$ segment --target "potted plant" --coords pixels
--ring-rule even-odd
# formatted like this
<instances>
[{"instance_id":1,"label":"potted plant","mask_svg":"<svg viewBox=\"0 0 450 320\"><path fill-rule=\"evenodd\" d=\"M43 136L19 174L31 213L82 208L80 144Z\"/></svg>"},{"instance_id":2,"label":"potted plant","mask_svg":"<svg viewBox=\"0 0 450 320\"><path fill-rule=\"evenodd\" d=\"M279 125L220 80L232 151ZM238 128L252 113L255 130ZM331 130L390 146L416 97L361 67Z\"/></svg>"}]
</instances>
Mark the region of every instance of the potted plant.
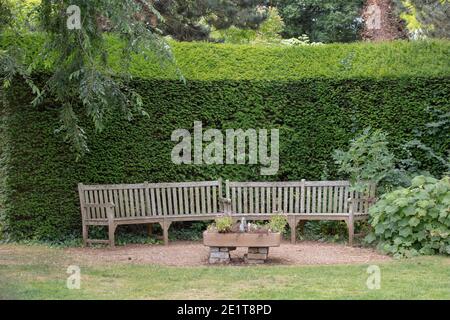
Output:
<instances>
[{"instance_id":1,"label":"potted plant","mask_svg":"<svg viewBox=\"0 0 450 320\"><path fill-rule=\"evenodd\" d=\"M287 223L285 216L281 214L277 214L272 216L269 222L265 224L246 223L245 217L240 218L240 222L233 224L233 220L231 216L221 216L216 218L214 223L209 226L207 230L203 233L203 244L210 247L209 263L226 263L230 262L229 252L237 247L248 247L248 252L245 257L245 261L249 263L264 263L268 255L269 247L276 247L280 245L281 239L281 234Z\"/></svg>"}]
</instances>

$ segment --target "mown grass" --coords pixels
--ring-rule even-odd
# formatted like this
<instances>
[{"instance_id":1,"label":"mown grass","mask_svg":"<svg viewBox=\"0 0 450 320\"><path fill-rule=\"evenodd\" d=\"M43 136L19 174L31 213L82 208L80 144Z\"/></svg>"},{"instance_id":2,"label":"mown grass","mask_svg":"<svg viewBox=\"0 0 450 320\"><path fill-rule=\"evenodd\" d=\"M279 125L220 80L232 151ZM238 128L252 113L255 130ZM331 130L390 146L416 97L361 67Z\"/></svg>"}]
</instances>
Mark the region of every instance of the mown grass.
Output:
<instances>
[{"instance_id":1,"label":"mown grass","mask_svg":"<svg viewBox=\"0 0 450 320\"><path fill-rule=\"evenodd\" d=\"M121 263L107 264L96 262L86 262L70 255L65 249L40 246L2 245L0 249L0 298L5 299L450 299L450 257L423 257L382 263L378 264L381 270L381 289L371 290L367 288L367 265L299 266L277 266L169 267ZM71 290L66 288L67 267L72 264L78 264L81 269L81 288Z\"/></svg>"}]
</instances>

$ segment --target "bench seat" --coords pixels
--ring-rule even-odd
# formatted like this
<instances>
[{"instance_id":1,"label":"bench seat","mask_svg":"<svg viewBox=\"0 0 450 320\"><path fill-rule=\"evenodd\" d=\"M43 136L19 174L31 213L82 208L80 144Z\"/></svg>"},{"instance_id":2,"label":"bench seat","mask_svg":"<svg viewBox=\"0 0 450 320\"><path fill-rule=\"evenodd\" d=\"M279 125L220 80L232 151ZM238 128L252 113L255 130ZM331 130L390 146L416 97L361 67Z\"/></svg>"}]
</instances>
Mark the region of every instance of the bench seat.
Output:
<instances>
[{"instance_id":1,"label":"bench seat","mask_svg":"<svg viewBox=\"0 0 450 320\"><path fill-rule=\"evenodd\" d=\"M163 230L164 243L168 244L168 230L173 221L201 221L212 220L219 215L229 215L238 220L244 217L248 220L269 220L274 214L279 213L286 215L291 229L291 241L295 244L297 224L310 220L340 220L347 224L349 232L349 243L352 244L354 233L354 221L368 219L368 209L374 201L375 186L371 184L366 195L351 190L349 181L309 181L265 182L239 182L225 181L224 198L221 179L213 181L167 183L118 184L112 185L85 185L81 183L78 186L82 218L83 240L85 246L91 243L106 243L88 237L89 226L98 225L108 226L109 238L108 243L114 247L114 233L117 225L159 223Z\"/></svg>"}]
</instances>

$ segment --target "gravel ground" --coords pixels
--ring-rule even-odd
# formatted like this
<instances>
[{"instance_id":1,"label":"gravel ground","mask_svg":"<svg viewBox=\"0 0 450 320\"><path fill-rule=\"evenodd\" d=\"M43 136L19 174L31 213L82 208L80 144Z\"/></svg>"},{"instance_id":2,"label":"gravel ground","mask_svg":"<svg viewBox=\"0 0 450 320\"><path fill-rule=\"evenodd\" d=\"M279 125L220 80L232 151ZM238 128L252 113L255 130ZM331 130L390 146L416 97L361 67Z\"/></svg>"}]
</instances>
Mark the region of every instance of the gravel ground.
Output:
<instances>
[{"instance_id":1,"label":"gravel ground","mask_svg":"<svg viewBox=\"0 0 450 320\"><path fill-rule=\"evenodd\" d=\"M107 248L75 248L65 249L66 253L73 259L82 261L86 263L92 264L116 262L163 265L168 266L196 266L207 265L207 261L209 248L205 247L201 242L179 242L171 242L168 246L160 245L132 245L120 246L113 249ZM362 264L381 261L386 261L391 259L389 256L383 255L372 249L366 248L350 247L344 244L324 243L308 241L303 241L293 245L288 242L283 242L280 247L270 248L267 263L274 265L319 265L342 264ZM232 264L241 264L246 248L240 248L231 252Z\"/></svg>"}]
</instances>

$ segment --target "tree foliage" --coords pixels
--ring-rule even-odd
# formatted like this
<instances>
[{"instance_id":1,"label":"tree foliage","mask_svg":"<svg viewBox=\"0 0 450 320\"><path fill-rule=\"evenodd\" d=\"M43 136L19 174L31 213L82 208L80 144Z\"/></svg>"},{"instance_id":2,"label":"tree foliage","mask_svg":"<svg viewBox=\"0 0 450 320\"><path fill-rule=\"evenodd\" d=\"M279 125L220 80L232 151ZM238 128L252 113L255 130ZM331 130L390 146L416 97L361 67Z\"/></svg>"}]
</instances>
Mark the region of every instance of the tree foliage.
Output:
<instances>
[{"instance_id":1,"label":"tree foliage","mask_svg":"<svg viewBox=\"0 0 450 320\"><path fill-rule=\"evenodd\" d=\"M265 7L270 1L265 0L167 0L154 2L155 7L161 14L164 18L164 22L160 26L164 33L170 35L174 38L181 41L204 40L208 39L212 27L217 30L223 30L233 26L239 29L257 29L260 24L267 16L267 11Z\"/></svg>"},{"instance_id":2,"label":"tree foliage","mask_svg":"<svg viewBox=\"0 0 450 320\"><path fill-rule=\"evenodd\" d=\"M264 43L269 44L280 43L282 39L281 34L284 28L284 23L276 7L270 7L268 10L268 16L259 26L257 30L239 28L234 26L221 30L214 30L211 34L212 38L218 41L222 41L226 43L240 44L245 43Z\"/></svg>"},{"instance_id":3,"label":"tree foliage","mask_svg":"<svg viewBox=\"0 0 450 320\"><path fill-rule=\"evenodd\" d=\"M42 0L37 8L39 31L45 33L45 42L34 63L42 62L52 74L41 90L34 90L37 96L33 102L34 106L40 103L47 97L51 97L60 107L60 126L58 130L76 151L79 156L88 151L87 137L83 128L77 123L81 113L87 114L93 121L97 130L102 130L106 119L117 109L128 121L137 114L146 115L142 108L142 98L125 83L130 77L127 68L133 54L142 54L146 52L155 52L161 61L173 61L170 46L158 35L158 31L139 15L142 10L150 10L153 14L162 19L150 1L116 0L107 2L99 0L66 0L60 1ZM109 32L121 40L121 62L124 71L120 74L111 70L106 41ZM8 60L3 54L2 65L2 77L7 86L16 74L29 78L31 67L25 69L18 59ZM81 28L69 29L67 22L70 14L67 10L71 4L80 7ZM20 44L9 51L20 50Z\"/></svg>"},{"instance_id":4,"label":"tree foliage","mask_svg":"<svg viewBox=\"0 0 450 320\"><path fill-rule=\"evenodd\" d=\"M414 16L413 21L416 20L419 24L419 26L415 26L415 30L426 36L442 38L450 38L450 0L408 0L406 1L396 0L397 5L399 5L404 12L410 15Z\"/></svg>"},{"instance_id":5,"label":"tree foliage","mask_svg":"<svg viewBox=\"0 0 450 320\"><path fill-rule=\"evenodd\" d=\"M298 37L306 34L312 42L322 42L326 43L333 42L347 42L357 40L359 29L361 25L360 12L363 4L363 0L350 0L346 1L334 0L277 0L276 4L284 21L286 26L284 32L284 37Z\"/></svg>"},{"instance_id":6,"label":"tree foliage","mask_svg":"<svg viewBox=\"0 0 450 320\"><path fill-rule=\"evenodd\" d=\"M9 34L9 43L0 49L0 83L4 88L8 88L11 84L14 78L19 78L29 86L35 94L40 94L40 90L33 82L31 78L31 68L26 66L24 62L26 58L26 49L21 47L22 36L26 29L26 22L28 21L24 14L26 14L29 20L32 20L32 6L28 1L22 0L17 1L5 0L0 0L0 39L1 43L6 43L4 38L5 34Z\"/></svg>"}]
</instances>

